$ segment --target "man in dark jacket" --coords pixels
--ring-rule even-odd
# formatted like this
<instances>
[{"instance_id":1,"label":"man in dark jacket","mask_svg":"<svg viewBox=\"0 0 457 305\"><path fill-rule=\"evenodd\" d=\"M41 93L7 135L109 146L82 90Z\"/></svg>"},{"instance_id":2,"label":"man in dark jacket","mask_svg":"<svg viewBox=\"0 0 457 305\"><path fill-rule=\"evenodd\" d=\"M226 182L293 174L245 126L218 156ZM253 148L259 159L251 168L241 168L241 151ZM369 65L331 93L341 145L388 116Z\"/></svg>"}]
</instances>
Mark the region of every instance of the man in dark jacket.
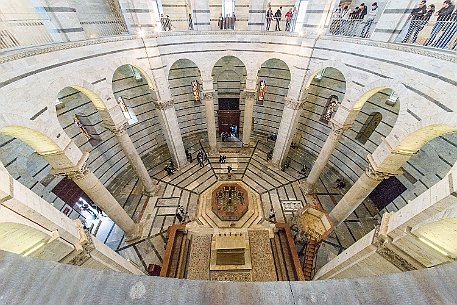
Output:
<instances>
[{"instance_id":1,"label":"man in dark jacket","mask_svg":"<svg viewBox=\"0 0 457 305\"><path fill-rule=\"evenodd\" d=\"M457 8L451 15L447 25L443 28L443 33L440 37L433 45L433 47L443 48L442 49L446 48L449 43L453 38L457 32Z\"/></svg>"},{"instance_id":2,"label":"man in dark jacket","mask_svg":"<svg viewBox=\"0 0 457 305\"><path fill-rule=\"evenodd\" d=\"M451 2L450 0L445 0L443 4L443 7L434 15L438 17L437 22L434 26L430 35L430 36L425 44L427 46L432 44L438 34L443 28L444 26L449 24L451 19L452 12L453 12L455 7Z\"/></svg>"},{"instance_id":3,"label":"man in dark jacket","mask_svg":"<svg viewBox=\"0 0 457 305\"><path fill-rule=\"evenodd\" d=\"M276 21L276 24L275 31L281 31L280 27L280 23L282 15L282 6L275 12L274 17Z\"/></svg>"},{"instance_id":4,"label":"man in dark jacket","mask_svg":"<svg viewBox=\"0 0 457 305\"><path fill-rule=\"evenodd\" d=\"M422 20L423 16L426 14L427 10L426 5L426 1L424 0L422 1L421 1L418 7L412 10L413 11L411 13L407 20L411 19L411 23L410 24L406 35L402 42L402 43L406 43L413 33L414 32L416 32L419 26L419 21L417 20Z\"/></svg>"}]
</instances>

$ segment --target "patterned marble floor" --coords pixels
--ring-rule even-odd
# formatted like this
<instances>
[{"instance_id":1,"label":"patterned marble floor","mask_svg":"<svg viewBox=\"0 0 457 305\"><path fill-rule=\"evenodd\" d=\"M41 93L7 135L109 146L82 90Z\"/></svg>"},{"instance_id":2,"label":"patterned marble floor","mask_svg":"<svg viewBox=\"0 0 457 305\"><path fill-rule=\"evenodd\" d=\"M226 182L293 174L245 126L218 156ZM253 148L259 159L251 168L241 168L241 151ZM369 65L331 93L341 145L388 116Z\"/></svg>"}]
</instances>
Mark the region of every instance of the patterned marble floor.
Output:
<instances>
[{"instance_id":1,"label":"patterned marble floor","mask_svg":"<svg viewBox=\"0 0 457 305\"><path fill-rule=\"evenodd\" d=\"M145 157L144 160L150 175L158 186L158 195L150 198L141 194L141 185L131 169L127 169L112 182L109 189L128 214L136 220L141 218L145 225L146 237L131 244L126 244L121 230L115 225L111 223L98 230L97 237L114 250L145 270L149 264L153 263L161 265L166 243L166 231L169 226L178 222L176 215L177 205L183 205L190 219L195 219L199 195L217 181L227 179L227 165L233 168L232 180L242 180L261 195L265 216L269 214L270 208L274 208L277 222L288 221L292 216L284 212L280 204L281 200L301 200L305 205L306 199L298 184L306 177L299 172L304 163L311 169L311 158L298 149L291 149L289 156L291 160L290 167L284 171L272 167L267 161L267 154L273 147L274 143L261 137L248 149L241 149L240 143L234 139L231 141L218 143L220 152L227 156L226 163L220 165L218 156L211 156L202 168L195 159L199 150L208 151L208 145L197 137L184 139L185 146L194 158L193 162L181 168L171 176L167 176L164 170L165 165L171 159L166 147L159 151ZM351 245L357 240L374 228L380 218L379 213L367 199L360 207L321 244L316 261L317 269ZM320 178L317 195L323 208L329 212L344 194L334 187L338 174L329 168ZM303 255L302 245L297 245L298 255Z\"/></svg>"}]
</instances>

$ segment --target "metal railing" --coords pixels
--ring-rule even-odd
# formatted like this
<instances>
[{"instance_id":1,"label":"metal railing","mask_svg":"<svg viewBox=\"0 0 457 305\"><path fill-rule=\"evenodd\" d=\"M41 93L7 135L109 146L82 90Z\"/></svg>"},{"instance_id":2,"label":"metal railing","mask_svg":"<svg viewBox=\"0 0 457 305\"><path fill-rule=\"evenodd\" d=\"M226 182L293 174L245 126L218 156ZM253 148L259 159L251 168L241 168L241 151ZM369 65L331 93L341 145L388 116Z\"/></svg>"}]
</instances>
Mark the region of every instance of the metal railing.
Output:
<instances>
[{"instance_id":1,"label":"metal railing","mask_svg":"<svg viewBox=\"0 0 457 305\"><path fill-rule=\"evenodd\" d=\"M442 21L430 22L426 20L413 20L407 23L403 28L401 32L396 38L395 42L400 43L407 43L444 49L456 49L457 43L457 21Z\"/></svg>"},{"instance_id":2,"label":"metal railing","mask_svg":"<svg viewBox=\"0 0 457 305\"><path fill-rule=\"evenodd\" d=\"M95 38L102 37L119 35L124 34L128 32L127 27L122 17L117 17L113 15L105 14L80 14L79 19L80 23L85 32L86 38Z\"/></svg>"},{"instance_id":3,"label":"metal railing","mask_svg":"<svg viewBox=\"0 0 457 305\"><path fill-rule=\"evenodd\" d=\"M0 49L5 49L47 44L52 43L53 40L46 27L44 22L49 22L49 20L43 19L24 19L20 20L0 20Z\"/></svg>"},{"instance_id":4,"label":"metal railing","mask_svg":"<svg viewBox=\"0 0 457 305\"><path fill-rule=\"evenodd\" d=\"M331 20L330 25L328 30L328 34L334 35L338 35L352 37L356 37L369 38L371 34L374 30L376 25L373 19L349 19L335 18Z\"/></svg>"}]
</instances>

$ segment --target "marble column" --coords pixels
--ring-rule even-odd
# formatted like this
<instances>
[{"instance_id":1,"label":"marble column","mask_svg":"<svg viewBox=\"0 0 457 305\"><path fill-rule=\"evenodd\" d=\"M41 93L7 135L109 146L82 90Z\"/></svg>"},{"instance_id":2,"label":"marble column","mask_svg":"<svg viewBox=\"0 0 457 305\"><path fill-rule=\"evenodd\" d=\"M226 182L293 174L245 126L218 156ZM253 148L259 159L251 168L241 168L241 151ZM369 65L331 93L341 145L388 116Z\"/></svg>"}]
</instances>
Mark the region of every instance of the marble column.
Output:
<instances>
[{"instance_id":1,"label":"marble column","mask_svg":"<svg viewBox=\"0 0 457 305\"><path fill-rule=\"evenodd\" d=\"M284 109L281 120L273 153L272 159L272 163L276 166L280 166L284 160L287 156L290 146L292 140L295 132L297 123L301 113L301 107L299 107L303 104L295 99L289 97L285 97Z\"/></svg>"},{"instance_id":2,"label":"marble column","mask_svg":"<svg viewBox=\"0 0 457 305\"><path fill-rule=\"evenodd\" d=\"M342 137L345 130L349 129L349 127L344 127L331 121L332 129L323 146L317 158L314 163L312 168L307 178L302 187L306 193L311 193L315 192L315 185L319 179L320 176L326 166L336 147Z\"/></svg>"},{"instance_id":3,"label":"marble column","mask_svg":"<svg viewBox=\"0 0 457 305\"><path fill-rule=\"evenodd\" d=\"M256 89L252 90L246 89L245 92L245 104L244 115L243 126L242 143L243 147L249 147L250 143L251 135L252 131L253 113L254 106L256 98Z\"/></svg>"},{"instance_id":4,"label":"marble column","mask_svg":"<svg viewBox=\"0 0 457 305\"><path fill-rule=\"evenodd\" d=\"M168 147L176 167L181 167L188 163L187 162L184 146L180 130L178 123L176 112L174 106L174 101L171 99L166 101L160 101L154 102L162 129L166 139Z\"/></svg>"},{"instance_id":5,"label":"marble column","mask_svg":"<svg viewBox=\"0 0 457 305\"><path fill-rule=\"evenodd\" d=\"M382 181L393 174L377 171L370 162L369 165L364 172L338 203L332 210L329 214L329 218L336 227L345 220Z\"/></svg>"},{"instance_id":6,"label":"marble column","mask_svg":"<svg viewBox=\"0 0 457 305\"><path fill-rule=\"evenodd\" d=\"M113 222L121 228L130 239L137 237L139 233L139 225L134 222L111 194L91 171L85 162L78 166L78 168L74 168L67 172L61 173L67 176L76 183L85 194L98 206L104 211Z\"/></svg>"},{"instance_id":7,"label":"marble column","mask_svg":"<svg viewBox=\"0 0 457 305\"><path fill-rule=\"evenodd\" d=\"M192 3L192 11L193 15L194 29L198 31L207 31L211 30L210 21L210 11L209 0L193 0Z\"/></svg>"},{"instance_id":8,"label":"marble column","mask_svg":"<svg viewBox=\"0 0 457 305\"><path fill-rule=\"evenodd\" d=\"M128 29L130 34L135 34L141 29L145 33L152 33L156 31L156 30L161 31L161 28L157 28L160 23L159 16L159 12L157 11L157 7L152 1L134 0L119 0L119 4L126 23Z\"/></svg>"},{"instance_id":9,"label":"marble column","mask_svg":"<svg viewBox=\"0 0 457 305\"><path fill-rule=\"evenodd\" d=\"M128 160L130 164L136 173L142 184L145 195L151 196L154 195L155 190L151 179L145 166L134 145L131 139L126 130L128 124L124 124L118 127L106 127L113 132L120 146Z\"/></svg>"},{"instance_id":10,"label":"marble column","mask_svg":"<svg viewBox=\"0 0 457 305\"><path fill-rule=\"evenodd\" d=\"M214 91L208 91L204 90L203 93L203 100L205 107L205 111L207 128L208 136L208 140L210 148L210 154L217 153L217 139L215 119L214 100Z\"/></svg>"}]
</instances>

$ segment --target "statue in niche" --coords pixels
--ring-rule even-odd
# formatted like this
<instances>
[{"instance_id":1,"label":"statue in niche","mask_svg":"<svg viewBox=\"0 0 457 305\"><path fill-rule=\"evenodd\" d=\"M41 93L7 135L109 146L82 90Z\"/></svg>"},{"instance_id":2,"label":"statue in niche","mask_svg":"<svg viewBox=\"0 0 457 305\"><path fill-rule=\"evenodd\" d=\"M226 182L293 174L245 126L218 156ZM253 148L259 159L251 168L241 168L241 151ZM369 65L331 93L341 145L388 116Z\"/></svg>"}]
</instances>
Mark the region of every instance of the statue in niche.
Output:
<instances>
[{"instance_id":1,"label":"statue in niche","mask_svg":"<svg viewBox=\"0 0 457 305\"><path fill-rule=\"evenodd\" d=\"M266 82L265 80L261 80L259 84L259 89L257 103L259 105L263 105L263 103L265 95Z\"/></svg>"},{"instance_id":2,"label":"statue in niche","mask_svg":"<svg viewBox=\"0 0 457 305\"><path fill-rule=\"evenodd\" d=\"M338 107L338 97L335 95L331 95L327 100L326 106L320 120L321 120L321 122L328 124L333 115L336 111Z\"/></svg>"},{"instance_id":3,"label":"statue in niche","mask_svg":"<svg viewBox=\"0 0 457 305\"><path fill-rule=\"evenodd\" d=\"M200 91L199 84L197 80L195 80L191 82L192 87L192 91L194 100L194 105L199 105L200 103Z\"/></svg>"},{"instance_id":4,"label":"statue in niche","mask_svg":"<svg viewBox=\"0 0 457 305\"><path fill-rule=\"evenodd\" d=\"M379 112L374 112L369 115L366 121L357 135L356 138L361 144L365 144L374 131L380 123L382 120L382 114Z\"/></svg>"}]
</instances>

